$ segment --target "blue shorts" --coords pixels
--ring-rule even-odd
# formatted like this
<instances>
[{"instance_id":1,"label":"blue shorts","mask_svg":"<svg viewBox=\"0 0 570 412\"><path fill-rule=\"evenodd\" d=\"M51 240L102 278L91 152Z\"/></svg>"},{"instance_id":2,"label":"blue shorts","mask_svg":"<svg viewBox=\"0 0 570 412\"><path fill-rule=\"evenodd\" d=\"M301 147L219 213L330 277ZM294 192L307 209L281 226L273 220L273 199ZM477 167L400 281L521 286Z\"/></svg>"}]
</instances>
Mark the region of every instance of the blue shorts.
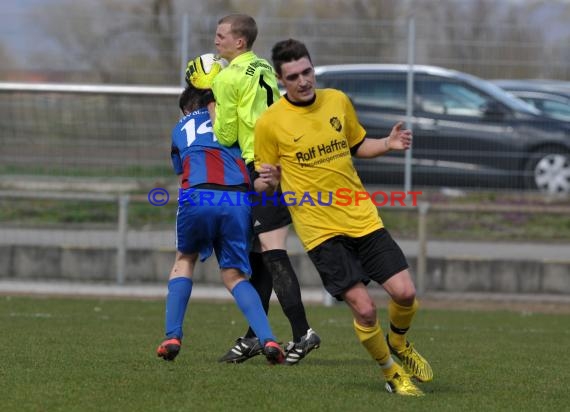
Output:
<instances>
[{"instance_id":1,"label":"blue shorts","mask_svg":"<svg viewBox=\"0 0 570 412\"><path fill-rule=\"evenodd\" d=\"M178 251L185 254L199 253L201 262L205 260L215 252L220 268L234 268L247 275L251 274L249 255L252 233L251 210L250 205L243 201L245 195L241 192L237 192L217 190L188 189L179 200L176 224L176 246Z\"/></svg>"}]
</instances>

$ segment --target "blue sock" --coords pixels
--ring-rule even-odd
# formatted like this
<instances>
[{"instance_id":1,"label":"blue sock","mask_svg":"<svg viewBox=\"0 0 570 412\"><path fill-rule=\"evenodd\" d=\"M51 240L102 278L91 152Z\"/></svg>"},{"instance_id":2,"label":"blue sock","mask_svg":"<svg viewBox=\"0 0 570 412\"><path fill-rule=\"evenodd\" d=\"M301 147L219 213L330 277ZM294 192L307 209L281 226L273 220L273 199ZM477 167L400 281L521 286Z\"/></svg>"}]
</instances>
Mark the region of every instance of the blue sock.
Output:
<instances>
[{"instance_id":1,"label":"blue sock","mask_svg":"<svg viewBox=\"0 0 570 412\"><path fill-rule=\"evenodd\" d=\"M165 329L167 338L177 338L182 339L183 334L182 327L186 310L190 297L193 283L192 279L182 277L178 277L168 281L168 294L166 300Z\"/></svg>"},{"instance_id":2,"label":"blue sock","mask_svg":"<svg viewBox=\"0 0 570 412\"><path fill-rule=\"evenodd\" d=\"M249 281L241 281L233 288L231 292L239 308L246 318L249 324L263 345L268 340L276 340L273 334L259 296Z\"/></svg>"}]
</instances>

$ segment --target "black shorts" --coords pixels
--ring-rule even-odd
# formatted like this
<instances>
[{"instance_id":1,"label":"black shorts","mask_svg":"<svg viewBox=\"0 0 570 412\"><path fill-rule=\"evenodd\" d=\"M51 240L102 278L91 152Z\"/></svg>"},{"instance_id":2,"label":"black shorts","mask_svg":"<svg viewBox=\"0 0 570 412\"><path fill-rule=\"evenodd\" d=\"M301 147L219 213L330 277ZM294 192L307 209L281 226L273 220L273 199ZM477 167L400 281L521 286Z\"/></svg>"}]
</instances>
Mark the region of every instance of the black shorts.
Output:
<instances>
[{"instance_id":1,"label":"black shorts","mask_svg":"<svg viewBox=\"0 0 570 412\"><path fill-rule=\"evenodd\" d=\"M386 229L382 228L367 235L359 238L353 238L346 236L337 236L327 240L307 253L318 271L325 289L338 300L342 300L341 295L356 284L362 282L366 285L372 280L382 284L394 275L409 267L406 259L402 251Z\"/></svg>"},{"instance_id":2,"label":"black shorts","mask_svg":"<svg viewBox=\"0 0 570 412\"><path fill-rule=\"evenodd\" d=\"M252 202L252 212L253 230L254 234L258 234L268 232L292 224L292 219L286 204L278 200L282 198L280 189L274 196L269 196L258 194L250 196L250 202ZM247 164L252 184L257 176L253 166L253 162Z\"/></svg>"},{"instance_id":3,"label":"black shorts","mask_svg":"<svg viewBox=\"0 0 570 412\"><path fill-rule=\"evenodd\" d=\"M253 230L255 234L265 233L288 225L292 223L292 219L287 206L278 200L281 196L281 192L277 192L276 197L277 201L273 200L270 198L259 195L253 195L249 198L253 205L252 210Z\"/></svg>"}]
</instances>

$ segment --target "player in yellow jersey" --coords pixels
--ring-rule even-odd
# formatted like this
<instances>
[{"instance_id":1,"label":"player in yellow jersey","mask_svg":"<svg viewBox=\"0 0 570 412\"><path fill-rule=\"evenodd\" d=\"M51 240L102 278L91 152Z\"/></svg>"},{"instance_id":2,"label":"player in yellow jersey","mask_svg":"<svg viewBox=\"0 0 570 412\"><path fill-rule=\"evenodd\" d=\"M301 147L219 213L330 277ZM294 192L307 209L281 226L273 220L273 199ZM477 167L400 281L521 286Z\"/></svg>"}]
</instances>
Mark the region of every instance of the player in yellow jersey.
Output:
<instances>
[{"instance_id":1,"label":"player in yellow jersey","mask_svg":"<svg viewBox=\"0 0 570 412\"><path fill-rule=\"evenodd\" d=\"M271 193L280 181L283 193L290 192L308 201L289 206L296 231L321 277L324 286L331 295L347 303L354 317L353 327L360 341L372 357L382 368L388 392L419 397L424 393L412 381L412 377L423 382L433 380L432 368L405 337L418 307L413 283L405 256L383 225L376 207L370 199L357 203L335 198L338 189L356 192L365 191L352 162L352 156L369 158L381 155L391 150L404 150L410 148L412 137L411 131L402 129L402 123L395 124L389 136L381 139L367 139L350 100L344 93L333 89L315 89L315 75L309 52L303 43L290 39L276 43L272 51L273 66L287 93L262 114L255 127L255 152L258 175L255 184L257 190ZM378 321L376 306L366 287L370 280L378 281L391 297L388 307L390 328L385 339ZM402 366L393 360L391 352L401 361Z\"/></svg>"},{"instance_id":2,"label":"player in yellow jersey","mask_svg":"<svg viewBox=\"0 0 570 412\"><path fill-rule=\"evenodd\" d=\"M231 14L220 19L216 31L215 44L219 55L228 61L229 65L215 77L212 88L216 102L213 118L213 129L219 143L228 147L238 142L245 161L252 174L254 173L254 127L259 115L280 97L275 73L270 63L254 54L251 49L258 33L256 21L250 16L242 14ZM320 338L309 325L301 298L300 286L285 247L291 217L285 205L263 200L259 195L252 199L253 232L258 236L261 253L251 252L250 257L252 272L251 282L258 292L267 312L273 288L285 315L290 322L293 338L286 348L285 365L295 365L320 344ZM219 361L234 363L242 362L262 352L259 340L250 328Z\"/></svg>"}]
</instances>

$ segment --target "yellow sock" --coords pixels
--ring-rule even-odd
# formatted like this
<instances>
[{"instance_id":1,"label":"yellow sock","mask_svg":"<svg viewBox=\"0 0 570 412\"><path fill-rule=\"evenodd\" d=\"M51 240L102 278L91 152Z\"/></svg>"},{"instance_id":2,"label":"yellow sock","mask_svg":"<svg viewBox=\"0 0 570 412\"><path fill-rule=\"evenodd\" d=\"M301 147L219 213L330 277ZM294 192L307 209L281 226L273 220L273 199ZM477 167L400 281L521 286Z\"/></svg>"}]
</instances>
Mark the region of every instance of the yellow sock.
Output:
<instances>
[{"instance_id":1,"label":"yellow sock","mask_svg":"<svg viewBox=\"0 0 570 412\"><path fill-rule=\"evenodd\" d=\"M388 308L390 327L388 339L391 347L397 350L403 350L406 346L406 334L411 324L413 317L417 310L419 305L417 299L414 299L412 306L406 307L398 304L392 300L389 301Z\"/></svg>"},{"instance_id":2,"label":"yellow sock","mask_svg":"<svg viewBox=\"0 0 570 412\"><path fill-rule=\"evenodd\" d=\"M397 371L401 373L401 366L397 363L390 357L387 363L382 365L380 365L382 369L382 371L386 380L390 380L394 375Z\"/></svg>"},{"instance_id":3,"label":"yellow sock","mask_svg":"<svg viewBox=\"0 0 570 412\"><path fill-rule=\"evenodd\" d=\"M372 327L368 327L360 325L354 319L353 325L357 336L359 340L374 360L380 364L381 366L387 364L391 359L390 352L378 322Z\"/></svg>"}]
</instances>

